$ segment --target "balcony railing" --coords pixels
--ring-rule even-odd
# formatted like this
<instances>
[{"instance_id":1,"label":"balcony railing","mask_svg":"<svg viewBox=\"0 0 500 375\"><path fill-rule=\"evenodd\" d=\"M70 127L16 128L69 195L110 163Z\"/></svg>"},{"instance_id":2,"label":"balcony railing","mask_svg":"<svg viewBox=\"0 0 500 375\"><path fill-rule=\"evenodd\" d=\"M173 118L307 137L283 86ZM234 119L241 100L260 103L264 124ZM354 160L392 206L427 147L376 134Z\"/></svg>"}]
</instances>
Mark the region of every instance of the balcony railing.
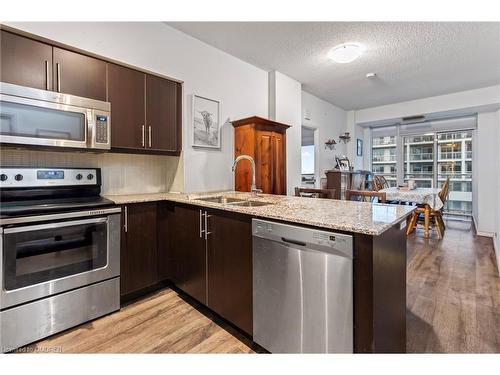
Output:
<instances>
[{"instance_id":1,"label":"balcony railing","mask_svg":"<svg viewBox=\"0 0 500 375\"><path fill-rule=\"evenodd\" d=\"M462 157L462 152L460 151L456 151L458 152L439 152L439 159L444 160L461 159ZM472 157L471 155L470 157Z\"/></svg>"},{"instance_id":2,"label":"balcony railing","mask_svg":"<svg viewBox=\"0 0 500 375\"><path fill-rule=\"evenodd\" d=\"M410 154L410 161L420 161L425 160L432 161L433 159L433 153L418 153L414 154Z\"/></svg>"},{"instance_id":3,"label":"balcony railing","mask_svg":"<svg viewBox=\"0 0 500 375\"><path fill-rule=\"evenodd\" d=\"M373 156L372 161L375 162L395 162L396 160L396 156L394 155L395 156L390 155L392 156Z\"/></svg>"},{"instance_id":4,"label":"balcony railing","mask_svg":"<svg viewBox=\"0 0 500 375\"><path fill-rule=\"evenodd\" d=\"M374 147L375 146L392 145L396 146L396 141L395 137L389 137L391 138L387 139L374 138L372 143Z\"/></svg>"},{"instance_id":5,"label":"balcony railing","mask_svg":"<svg viewBox=\"0 0 500 375\"><path fill-rule=\"evenodd\" d=\"M470 132L466 132L464 133L453 133L439 134L438 136L438 140L442 141L443 140L459 140L472 138L472 133Z\"/></svg>"}]
</instances>

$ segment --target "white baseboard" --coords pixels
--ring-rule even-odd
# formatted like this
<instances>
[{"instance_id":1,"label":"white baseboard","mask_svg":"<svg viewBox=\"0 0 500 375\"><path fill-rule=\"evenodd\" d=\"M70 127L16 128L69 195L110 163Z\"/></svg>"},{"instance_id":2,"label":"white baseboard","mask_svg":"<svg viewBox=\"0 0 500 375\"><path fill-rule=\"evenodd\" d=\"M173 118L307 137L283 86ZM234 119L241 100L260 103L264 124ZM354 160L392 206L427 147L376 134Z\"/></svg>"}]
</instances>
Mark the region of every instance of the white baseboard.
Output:
<instances>
[{"instance_id":1,"label":"white baseboard","mask_svg":"<svg viewBox=\"0 0 500 375\"><path fill-rule=\"evenodd\" d=\"M489 237L495 239L496 235L494 232L479 231L476 218L473 215L472 217L474 224L474 226L476 230L476 235L485 237Z\"/></svg>"}]
</instances>

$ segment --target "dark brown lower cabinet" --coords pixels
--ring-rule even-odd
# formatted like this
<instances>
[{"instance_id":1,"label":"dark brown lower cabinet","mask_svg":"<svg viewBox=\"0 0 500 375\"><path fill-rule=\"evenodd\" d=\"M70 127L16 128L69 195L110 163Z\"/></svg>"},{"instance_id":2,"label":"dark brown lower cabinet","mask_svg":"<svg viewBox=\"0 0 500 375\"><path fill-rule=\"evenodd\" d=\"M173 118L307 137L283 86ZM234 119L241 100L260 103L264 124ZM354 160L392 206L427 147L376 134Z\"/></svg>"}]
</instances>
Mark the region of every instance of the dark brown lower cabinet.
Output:
<instances>
[{"instance_id":1,"label":"dark brown lower cabinet","mask_svg":"<svg viewBox=\"0 0 500 375\"><path fill-rule=\"evenodd\" d=\"M157 249L157 202L130 204L122 206L122 221L121 252L121 295L124 296L156 284L158 280Z\"/></svg>"},{"instance_id":2,"label":"dark brown lower cabinet","mask_svg":"<svg viewBox=\"0 0 500 375\"><path fill-rule=\"evenodd\" d=\"M207 263L206 242L204 237L204 233L201 233L201 226L203 223L202 210L193 206L178 206L176 205L172 214L173 216L169 223L171 223L170 250L172 255L171 274L171 278L176 286L203 304L207 304Z\"/></svg>"},{"instance_id":3,"label":"dark brown lower cabinet","mask_svg":"<svg viewBox=\"0 0 500 375\"><path fill-rule=\"evenodd\" d=\"M220 315L247 333L252 335L253 326L252 321L252 239L251 218L247 216L225 212L208 211L209 216L207 221L209 234L207 239L208 253L208 306Z\"/></svg>"},{"instance_id":4,"label":"dark brown lower cabinet","mask_svg":"<svg viewBox=\"0 0 500 375\"><path fill-rule=\"evenodd\" d=\"M176 286L208 307L236 326L251 335L252 329L252 247L251 217L223 211L213 210L192 206L176 205L171 212L168 221L170 234L169 261L171 267L170 276Z\"/></svg>"}]
</instances>

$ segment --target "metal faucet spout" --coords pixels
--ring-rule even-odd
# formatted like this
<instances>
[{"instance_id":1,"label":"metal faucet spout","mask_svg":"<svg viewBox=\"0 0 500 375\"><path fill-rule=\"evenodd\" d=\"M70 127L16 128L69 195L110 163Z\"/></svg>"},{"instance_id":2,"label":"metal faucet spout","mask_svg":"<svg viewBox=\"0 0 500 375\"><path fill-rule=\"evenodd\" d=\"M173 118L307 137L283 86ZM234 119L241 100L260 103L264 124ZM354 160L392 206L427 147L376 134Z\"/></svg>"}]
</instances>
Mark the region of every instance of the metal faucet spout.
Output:
<instances>
[{"instance_id":1,"label":"metal faucet spout","mask_svg":"<svg viewBox=\"0 0 500 375\"><path fill-rule=\"evenodd\" d=\"M251 162L252 170L252 179L251 190L252 194L256 195L258 193L262 193L262 190L258 189L257 190L256 183L255 168L255 164L254 160L251 156L247 155L239 155L234 161L232 167L232 172L235 172L238 162L242 160L248 160Z\"/></svg>"}]
</instances>

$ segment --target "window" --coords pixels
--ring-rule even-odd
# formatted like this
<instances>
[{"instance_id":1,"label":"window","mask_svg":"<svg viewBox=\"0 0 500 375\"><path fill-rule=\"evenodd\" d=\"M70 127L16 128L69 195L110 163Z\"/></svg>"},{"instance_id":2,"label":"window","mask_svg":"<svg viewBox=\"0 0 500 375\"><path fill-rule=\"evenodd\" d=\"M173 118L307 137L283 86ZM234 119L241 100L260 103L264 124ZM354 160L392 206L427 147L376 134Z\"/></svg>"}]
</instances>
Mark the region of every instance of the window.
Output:
<instances>
[{"instance_id":1,"label":"window","mask_svg":"<svg viewBox=\"0 0 500 375\"><path fill-rule=\"evenodd\" d=\"M396 149L397 143L397 130L394 126L392 127L376 128L372 130L372 171L376 174L384 176L388 182L390 186L397 186L397 165L396 167L397 155Z\"/></svg>"},{"instance_id":2,"label":"window","mask_svg":"<svg viewBox=\"0 0 500 375\"><path fill-rule=\"evenodd\" d=\"M469 129L476 127L476 117L466 117L399 125L382 128L372 128L372 171L376 174L382 174L390 181L392 186L397 186L397 180L401 183L410 179L415 180L417 187L441 187L448 177L450 181L450 193L445 207L445 211L470 215L472 207L472 183L473 131ZM444 131L440 129L459 129Z\"/></svg>"}]
</instances>

